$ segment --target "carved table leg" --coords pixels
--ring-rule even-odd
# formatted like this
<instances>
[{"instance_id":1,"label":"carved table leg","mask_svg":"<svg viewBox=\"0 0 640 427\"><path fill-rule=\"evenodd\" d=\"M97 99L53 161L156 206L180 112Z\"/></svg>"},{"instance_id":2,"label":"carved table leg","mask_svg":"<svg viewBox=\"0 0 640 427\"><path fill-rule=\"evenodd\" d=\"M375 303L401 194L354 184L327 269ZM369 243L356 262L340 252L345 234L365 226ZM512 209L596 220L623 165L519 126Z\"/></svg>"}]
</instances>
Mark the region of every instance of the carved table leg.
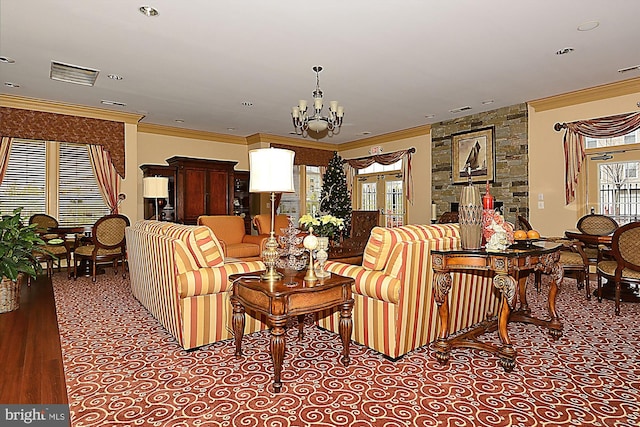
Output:
<instances>
[{"instance_id":1,"label":"carved table leg","mask_svg":"<svg viewBox=\"0 0 640 427\"><path fill-rule=\"evenodd\" d=\"M274 368L274 381L273 385L274 391L277 393L281 391L282 384L281 379L281 374L285 349L285 327L286 320L283 322L276 322L271 325L271 330L270 347Z\"/></svg>"},{"instance_id":2,"label":"carved table leg","mask_svg":"<svg viewBox=\"0 0 640 427\"><path fill-rule=\"evenodd\" d=\"M245 324L245 310L243 306L236 299L232 297L231 300L233 308L232 322L232 326L234 333L235 344L236 348L235 353L236 358L242 357L242 350L241 346Z\"/></svg>"},{"instance_id":3,"label":"carved table leg","mask_svg":"<svg viewBox=\"0 0 640 427\"><path fill-rule=\"evenodd\" d=\"M556 309L556 297L561 285L563 279L564 269L557 263L553 265L551 272L551 278L548 298L549 312L551 318L548 325L550 334L555 341L562 335L563 326L559 319Z\"/></svg>"},{"instance_id":4,"label":"carved table leg","mask_svg":"<svg viewBox=\"0 0 640 427\"><path fill-rule=\"evenodd\" d=\"M339 326L339 331L343 346L343 349L341 361L344 366L349 366L350 362L349 349L352 331L352 311L354 303L353 299L346 303L341 306L341 312Z\"/></svg>"},{"instance_id":5,"label":"carved table leg","mask_svg":"<svg viewBox=\"0 0 640 427\"><path fill-rule=\"evenodd\" d=\"M493 280L494 286L500 291L502 296L499 316L498 321L498 331L502 346L498 349L498 354L500 358L500 363L507 372L511 371L515 365L515 361L516 351L512 345L508 335L507 326L511 312L514 308L516 291L516 280L512 277L506 274L497 274Z\"/></svg>"},{"instance_id":6,"label":"carved table leg","mask_svg":"<svg viewBox=\"0 0 640 427\"><path fill-rule=\"evenodd\" d=\"M451 346L448 340L449 330L449 317L448 294L452 285L452 280L451 275L447 272L434 272L433 290L435 302L438 306L438 311L440 326L439 336L435 344L436 358L441 364L445 364L449 360Z\"/></svg>"}]
</instances>

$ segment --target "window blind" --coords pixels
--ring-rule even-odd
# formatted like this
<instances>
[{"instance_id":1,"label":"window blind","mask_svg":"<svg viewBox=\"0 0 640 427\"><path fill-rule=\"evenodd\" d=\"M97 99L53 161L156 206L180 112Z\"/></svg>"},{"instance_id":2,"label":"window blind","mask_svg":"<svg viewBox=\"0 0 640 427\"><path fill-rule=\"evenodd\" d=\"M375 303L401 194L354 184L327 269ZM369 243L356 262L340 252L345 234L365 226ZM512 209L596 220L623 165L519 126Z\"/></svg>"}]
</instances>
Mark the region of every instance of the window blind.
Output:
<instances>
[{"instance_id":1,"label":"window blind","mask_svg":"<svg viewBox=\"0 0 640 427\"><path fill-rule=\"evenodd\" d=\"M61 143L59 151L60 166L59 179L59 211L58 220L62 226L81 226L93 225L101 217L110 213L102 198L91 165L88 152L88 146L83 144Z\"/></svg>"},{"instance_id":2,"label":"window blind","mask_svg":"<svg viewBox=\"0 0 640 427\"><path fill-rule=\"evenodd\" d=\"M0 188L0 213L4 215L12 213L17 207L23 207L21 215L23 223L27 224L29 219L33 214L46 212L46 146L44 141L13 140L6 174Z\"/></svg>"}]
</instances>

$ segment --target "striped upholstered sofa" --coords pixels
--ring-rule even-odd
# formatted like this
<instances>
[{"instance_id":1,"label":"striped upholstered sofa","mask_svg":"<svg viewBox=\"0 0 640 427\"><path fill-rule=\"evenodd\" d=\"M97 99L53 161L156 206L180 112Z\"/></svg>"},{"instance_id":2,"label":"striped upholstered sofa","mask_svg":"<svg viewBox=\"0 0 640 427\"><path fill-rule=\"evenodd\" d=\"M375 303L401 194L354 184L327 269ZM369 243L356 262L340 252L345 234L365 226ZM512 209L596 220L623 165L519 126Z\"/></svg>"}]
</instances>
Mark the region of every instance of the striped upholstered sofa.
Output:
<instances>
[{"instance_id":1,"label":"striped upholstered sofa","mask_svg":"<svg viewBox=\"0 0 640 427\"><path fill-rule=\"evenodd\" d=\"M144 220L135 223L126 229L126 236L132 293L167 330L185 350L232 338L230 295L232 288L227 278L231 274L252 272L264 269L262 261L236 262L226 262L219 241L207 226L190 226L164 222ZM245 334L266 329L265 321L248 311L245 323Z\"/></svg>"},{"instance_id":2,"label":"striped upholstered sofa","mask_svg":"<svg viewBox=\"0 0 640 427\"><path fill-rule=\"evenodd\" d=\"M459 224L437 224L433 225L410 225L394 228L374 227L366 245L361 266L346 264L335 261L327 261L326 268L333 273L354 278L353 340L394 359L429 343L437 338L439 323L436 304L433 298L432 287L433 274L430 253L432 249L454 249L460 247ZM449 297L451 332L459 331L483 320L489 315L496 315L500 296L494 291L490 274L475 275L464 273L452 273L453 284ZM320 326L335 332L339 332L339 311L332 310L321 313L317 321Z\"/></svg>"}]
</instances>

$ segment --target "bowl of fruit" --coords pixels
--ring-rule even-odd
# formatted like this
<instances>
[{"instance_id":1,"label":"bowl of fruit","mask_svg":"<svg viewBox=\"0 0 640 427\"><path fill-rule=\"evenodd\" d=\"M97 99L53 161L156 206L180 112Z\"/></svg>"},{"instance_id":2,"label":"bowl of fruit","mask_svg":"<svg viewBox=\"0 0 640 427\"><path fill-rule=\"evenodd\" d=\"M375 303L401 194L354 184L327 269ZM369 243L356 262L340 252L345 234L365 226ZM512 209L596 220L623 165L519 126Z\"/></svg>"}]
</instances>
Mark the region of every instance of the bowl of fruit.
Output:
<instances>
[{"instance_id":1,"label":"bowl of fruit","mask_svg":"<svg viewBox=\"0 0 640 427\"><path fill-rule=\"evenodd\" d=\"M536 230L532 229L527 231L523 230L518 230L514 231L514 243L510 247L514 249L524 249L531 248L535 242L540 240L540 233Z\"/></svg>"}]
</instances>

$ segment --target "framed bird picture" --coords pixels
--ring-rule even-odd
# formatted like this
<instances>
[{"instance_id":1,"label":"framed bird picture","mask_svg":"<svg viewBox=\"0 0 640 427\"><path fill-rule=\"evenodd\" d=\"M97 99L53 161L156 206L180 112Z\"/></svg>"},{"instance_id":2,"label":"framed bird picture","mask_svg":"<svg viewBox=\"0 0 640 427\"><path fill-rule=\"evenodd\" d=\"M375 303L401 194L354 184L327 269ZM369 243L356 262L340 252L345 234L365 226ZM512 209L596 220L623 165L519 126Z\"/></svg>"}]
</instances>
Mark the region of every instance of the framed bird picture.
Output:
<instances>
[{"instance_id":1,"label":"framed bird picture","mask_svg":"<svg viewBox=\"0 0 640 427\"><path fill-rule=\"evenodd\" d=\"M452 135L452 179L454 184L459 183L466 183L470 173L472 182L494 181L495 145L494 126L455 134Z\"/></svg>"}]
</instances>

